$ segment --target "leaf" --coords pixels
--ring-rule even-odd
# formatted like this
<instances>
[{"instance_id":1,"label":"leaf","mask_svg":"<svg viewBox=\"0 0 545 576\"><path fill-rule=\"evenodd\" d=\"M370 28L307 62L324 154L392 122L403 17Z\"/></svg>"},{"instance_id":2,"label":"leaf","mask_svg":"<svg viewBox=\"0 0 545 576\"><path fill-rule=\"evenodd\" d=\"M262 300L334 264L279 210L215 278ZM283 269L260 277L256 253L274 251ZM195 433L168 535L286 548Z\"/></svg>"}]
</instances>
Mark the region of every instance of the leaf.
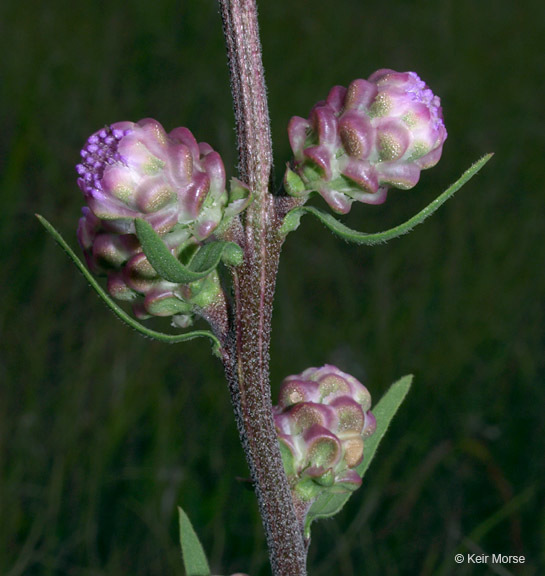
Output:
<instances>
[{"instance_id":1,"label":"leaf","mask_svg":"<svg viewBox=\"0 0 545 576\"><path fill-rule=\"evenodd\" d=\"M182 555L185 569L187 576L210 576L211 574L209 566L204 551L196 533L186 513L178 506L179 516L180 542L182 551Z\"/></svg>"},{"instance_id":2,"label":"leaf","mask_svg":"<svg viewBox=\"0 0 545 576\"><path fill-rule=\"evenodd\" d=\"M285 235L298 227L301 215L308 213L313 215L335 234L347 241L355 244L374 245L385 242L410 232L416 225L420 224L430 216L481 169L491 158L494 154L487 154L475 163L454 183L444 192L417 214L402 224L388 230L376 233L364 233L349 228L328 213L311 206L301 206L288 213L281 231Z\"/></svg>"},{"instance_id":3,"label":"leaf","mask_svg":"<svg viewBox=\"0 0 545 576\"><path fill-rule=\"evenodd\" d=\"M237 244L230 242L211 242L201 247L196 253L188 266L184 266L170 251L161 238L149 223L141 219L135 219L135 225L136 233L147 259L158 274L167 281L179 284L187 284L202 279L212 272L218 265L225 250L230 258L229 264L233 261L232 252L241 254L242 250Z\"/></svg>"},{"instance_id":4,"label":"leaf","mask_svg":"<svg viewBox=\"0 0 545 576\"><path fill-rule=\"evenodd\" d=\"M377 426L373 435L364 441L364 461L355 469L362 479L374 457L379 444L386 432L392 420L407 394L410 388L413 376L406 375L392 385L386 393L372 410L377 422ZM323 492L312 505L305 519L305 537L310 539L310 526L313 521L320 518L330 517L338 513L350 497L352 493L333 494L328 492Z\"/></svg>"},{"instance_id":5,"label":"leaf","mask_svg":"<svg viewBox=\"0 0 545 576\"><path fill-rule=\"evenodd\" d=\"M377 421L377 426L374 434L365 440L365 456L363 461L357 468L358 473L362 479L374 457L378 447L396 413L409 392L413 379L413 375L406 375L393 384L372 411Z\"/></svg>"},{"instance_id":6,"label":"leaf","mask_svg":"<svg viewBox=\"0 0 545 576\"><path fill-rule=\"evenodd\" d=\"M85 265L78 257L59 233L43 216L36 214L37 218L47 231L64 250L68 255L76 266L99 296L116 316L129 326L145 336L157 340L168 343L176 343L191 340L200 337L209 337L213 344L213 351L217 355L221 345L218 339L210 331L195 331L183 334L173 335L155 331L148 328L135 320L118 305L117 305L99 284Z\"/></svg>"}]
</instances>

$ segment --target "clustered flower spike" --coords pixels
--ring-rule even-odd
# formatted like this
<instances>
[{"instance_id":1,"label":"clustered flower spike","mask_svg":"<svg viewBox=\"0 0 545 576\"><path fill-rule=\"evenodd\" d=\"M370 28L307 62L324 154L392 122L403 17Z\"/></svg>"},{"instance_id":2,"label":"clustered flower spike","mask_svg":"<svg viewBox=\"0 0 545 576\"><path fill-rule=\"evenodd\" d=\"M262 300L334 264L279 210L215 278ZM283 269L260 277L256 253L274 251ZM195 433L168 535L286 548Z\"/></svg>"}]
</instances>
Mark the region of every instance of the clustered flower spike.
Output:
<instances>
[{"instance_id":1,"label":"clustered flower spike","mask_svg":"<svg viewBox=\"0 0 545 576\"><path fill-rule=\"evenodd\" d=\"M214 290L218 281L215 273L200 281L185 285L173 284L160 278L148 261L135 234L134 219L145 219L156 231L177 258L189 257L202 242L211 237L221 223L245 207L247 200L241 198L229 203L224 167L221 157L206 143L198 143L186 127L175 128L168 135L158 121L145 119L138 122L119 122L106 127L91 136L81 152L82 162L77 165L78 183L87 203L78 227L78 238L91 272L108 275L108 291L114 298L133 301L134 312L139 317L175 315L175 321L182 326L189 325L191 305L188 301L207 291Z\"/></svg>"},{"instance_id":2,"label":"clustered flower spike","mask_svg":"<svg viewBox=\"0 0 545 576\"><path fill-rule=\"evenodd\" d=\"M351 492L360 486L361 478L355 469L363 460L364 442L376 429L376 421L370 410L371 396L367 389L355 378L329 364L319 368L310 368L298 375L286 377L281 386L278 405L274 407L274 417L284 465L292 489L302 501L313 501L324 491L335 493Z\"/></svg>"},{"instance_id":3,"label":"clustered flower spike","mask_svg":"<svg viewBox=\"0 0 545 576\"><path fill-rule=\"evenodd\" d=\"M304 196L313 191L320 193L335 212L344 214L348 212L353 201L374 204L384 203L389 188L411 189L418 182L421 170L432 167L439 161L447 134L443 120L440 101L414 71L401 73L382 68L370 76L368 80L357 79L347 87L334 86L325 101L318 102L311 111L308 119L293 116L288 127L289 140L294 154L293 166L286 172L286 189L290 194Z\"/></svg>"}]
</instances>

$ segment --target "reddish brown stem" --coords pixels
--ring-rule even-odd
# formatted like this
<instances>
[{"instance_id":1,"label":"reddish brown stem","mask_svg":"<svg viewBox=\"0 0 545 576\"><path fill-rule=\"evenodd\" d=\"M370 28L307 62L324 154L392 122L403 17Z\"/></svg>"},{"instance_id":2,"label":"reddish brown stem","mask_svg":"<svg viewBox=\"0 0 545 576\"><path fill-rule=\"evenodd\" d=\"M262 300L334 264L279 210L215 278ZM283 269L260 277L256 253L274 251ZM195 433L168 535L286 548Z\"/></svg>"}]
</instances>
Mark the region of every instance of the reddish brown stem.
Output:
<instances>
[{"instance_id":1,"label":"reddish brown stem","mask_svg":"<svg viewBox=\"0 0 545 576\"><path fill-rule=\"evenodd\" d=\"M235 300L230 333L223 349L223 358L240 435L252 476L268 543L273 576L306 576L306 552L302 531L297 519L289 487L282 463L273 420L269 378L269 350L272 308L278 263L283 238L277 232L285 211L285 200L274 198L269 189L272 166L272 149L267 102L257 21L257 8L254 0L220 0L229 64L237 130L240 178L251 187L253 202L246 212L241 241L244 252L244 262L233 274Z\"/></svg>"}]
</instances>

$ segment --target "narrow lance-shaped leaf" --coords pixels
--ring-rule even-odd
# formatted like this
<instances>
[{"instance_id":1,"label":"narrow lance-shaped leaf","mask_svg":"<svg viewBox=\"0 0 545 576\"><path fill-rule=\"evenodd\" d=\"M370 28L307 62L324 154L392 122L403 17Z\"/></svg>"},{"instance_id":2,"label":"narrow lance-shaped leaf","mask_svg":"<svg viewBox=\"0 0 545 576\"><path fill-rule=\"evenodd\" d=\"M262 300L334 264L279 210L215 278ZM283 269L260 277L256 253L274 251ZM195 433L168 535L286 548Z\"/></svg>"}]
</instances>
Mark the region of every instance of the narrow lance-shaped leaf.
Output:
<instances>
[{"instance_id":1,"label":"narrow lance-shaped leaf","mask_svg":"<svg viewBox=\"0 0 545 576\"><path fill-rule=\"evenodd\" d=\"M161 238L149 223L141 219L135 219L135 225L136 233L145 254L151 265L162 278L173 283L186 284L202 279L209 274L217 267L225 251L229 256L229 265L236 261L236 256L241 250L239 246L230 242L211 242L201 247L195 255L189 266L184 266L170 251Z\"/></svg>"},{"instance_id":2,"label":"narrow lance-shaped leaf","mask_svg":"<svg viewBox=\"0 0 545 576\"><path fill-rule=\"evenodd\" d=\"M365 454L364 459L360 465L356 469L360 476L363 478L373 459L380 443L390 425L393 418L409 392L413 379L413 375L406 375L395 382L372 410L377 422L377 426L374 434L365 440Z\"/></svg>"},{"instance_id":3,"label":"narrow lance-shaped leaf","mask_svg":"<svg viewBox=\"0 0 545 576\"><path fill-rule=\"evenodd\" d=\"M145 336L157 340L168 343L176 343L191 340L200 337L207 337L212 341L214 353L217 354L220 347L220 342L210 331L195 331L183 334L173 335L151 330L135 320L113 301L92 275L85 265L78 257L57 230L42 216L37 214L36 216L40 222L48 232L54 239L64 250L98 295L116 316L129 326Z\"/></svg>"},{"instance_id":4,"label":"narrow lance-shaped leaf","mask_svg":"<svg viewBox=\"0 0 545 576\"><path fill-rule=\"evenodd\" d=\"M412 375L406 375L392 385L388 391L372 410L377 422L376 431L364 442L364 458L362 462L356 469L359 475L363 477L375 455L376 451L390 424L397 411L404 400L410 388L412 380ZM330 517L338 513L350 497L352 493L333 494L326 491L314 502L309 511L305 520L305 537L310 538L310 526L313 521L320 518Z\"/></svg>"},{"instance_id":5,"label":"narrow lance-shaped leaf","mask_svg":"<svg viewBox=\"0 0 545 576\"><path fill-rule=\"evenodd\" d=\"M444 192L422 210L404 223L385 231L376 233L365 233L351 229L343 224L331 215L321 210L311 206L301 206L291 211L286 217L281 231L286 234L298 228L301 216L306 213L312 214L334 233L346 241L357 244L372 245L383 243L408 233L417 225L421 223L430 216L481 169L491 158L494 154L487 154L475 163L454 183Z\"/></svg>"},{"instance_id":6,"label":"narrow lance-shaped leaf","mask_svg":"<svg viewBox=\"0 0 545 576\"><path fill-rule=\"evenodd\" d=\"M179 516L180 542L185 570L187 576L210 576L211 574L207 559L202 546L194 529L186 513L178 506Z\"/></svg>"}]
</instances>

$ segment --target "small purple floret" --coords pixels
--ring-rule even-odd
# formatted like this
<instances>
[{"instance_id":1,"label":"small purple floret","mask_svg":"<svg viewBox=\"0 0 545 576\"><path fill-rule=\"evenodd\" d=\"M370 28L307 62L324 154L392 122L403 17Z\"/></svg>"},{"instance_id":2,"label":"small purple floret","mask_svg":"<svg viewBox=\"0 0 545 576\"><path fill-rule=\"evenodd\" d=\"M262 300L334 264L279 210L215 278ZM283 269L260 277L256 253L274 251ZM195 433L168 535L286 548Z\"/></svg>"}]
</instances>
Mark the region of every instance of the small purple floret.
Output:
<instances>
[{"instance_id":1,"label":"small purple floret","mask_svg":"<svg viewBox=\"0 0 545 576\"><path fill-rule=\"evenodd\" d=\"M117 149L119 140L126 134L130 133L129 129L124 130L116 128L116 124L101 130L90 137L80 154L84 162L76 166L76 171L81 178L78 180L78 184L86 197L91 196L98 190L102 190L102 186L101 182L106 166L111 165L117 162L121 162L120 156Z\"/></svg>"}]
</instances>

